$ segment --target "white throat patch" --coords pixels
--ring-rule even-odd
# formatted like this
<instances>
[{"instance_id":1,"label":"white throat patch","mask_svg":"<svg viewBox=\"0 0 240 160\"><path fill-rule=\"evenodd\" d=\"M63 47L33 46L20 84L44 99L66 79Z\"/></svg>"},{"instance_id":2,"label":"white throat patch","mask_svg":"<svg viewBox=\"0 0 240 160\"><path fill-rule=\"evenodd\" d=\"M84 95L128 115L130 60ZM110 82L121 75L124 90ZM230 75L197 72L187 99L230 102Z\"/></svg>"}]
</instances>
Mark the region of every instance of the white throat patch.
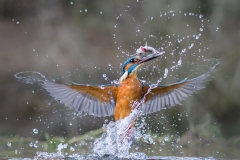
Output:
<instances>
[{"instance_id":1,"label":"white throat patch","mask_svg":"<svg viewBox=\"0 0 240 160\"><path fill-rule=\"evenodd\" d=\"M124 81L129 75L128 76L128 71L124 71L126 72L120 77L119 82L120 83ZM133 69L131 73L136 72L137 72L138 68L143 65L141 64L138 65L138 66Z\"/></svg>"},{"instance_id":2,"label":"white throat patch","mask_svg":"<svg viewBox=\"0 0 240 160\"><path fill-rule=\"evenodd\" d=\"M126 72L120 77L119 82L120 83L125 80L128 76L128 71L124 71Z\"/></svg>"}]
</instances>

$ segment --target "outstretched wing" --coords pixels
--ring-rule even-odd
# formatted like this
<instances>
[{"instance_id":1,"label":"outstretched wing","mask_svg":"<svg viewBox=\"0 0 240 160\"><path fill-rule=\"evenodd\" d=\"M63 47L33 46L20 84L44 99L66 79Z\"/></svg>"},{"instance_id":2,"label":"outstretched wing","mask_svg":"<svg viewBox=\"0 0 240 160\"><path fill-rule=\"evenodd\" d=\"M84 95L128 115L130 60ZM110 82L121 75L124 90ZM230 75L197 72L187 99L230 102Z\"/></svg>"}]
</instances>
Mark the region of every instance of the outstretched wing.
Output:
<instances>
[{"instance_id":1,"label":"outstretched wing","mask_svg":"<svg viewBox=\"0 0 240 160\"><path fill-rule=\"evenodd\" d=\"M71 85L59 84L46 79L42 84L42 87L46 89L50 94L53 97L61 103L72 108L81 113L84 113L100 117L109 116L113 114L115 106L116 95L117 87L113 85L81 85L82 84L76 85L75 84Z\"/></svg>"},{"instance_id":2,"label":"outstretched wing","mask_svg":"<svg viewBox=\"0 0 240 160\"><path fill-rule=\"evenodd\" d=\"M145 96L145 100L143 105L140 108L143 112L145 114L153 113L154 112L162 110L160 109L168 108L172 107L178 104L189 96L194 92L202 88L204 88L202 84L209 74L209 72L207 73L202 75L196 78L188 80L187 79L183 80L183 81L168 85L161 85L156 88L154 88ZM143 94L144 96L147 92L149 88L149 86L145 86L143 89Z\"/></svg>"}]
</instances>

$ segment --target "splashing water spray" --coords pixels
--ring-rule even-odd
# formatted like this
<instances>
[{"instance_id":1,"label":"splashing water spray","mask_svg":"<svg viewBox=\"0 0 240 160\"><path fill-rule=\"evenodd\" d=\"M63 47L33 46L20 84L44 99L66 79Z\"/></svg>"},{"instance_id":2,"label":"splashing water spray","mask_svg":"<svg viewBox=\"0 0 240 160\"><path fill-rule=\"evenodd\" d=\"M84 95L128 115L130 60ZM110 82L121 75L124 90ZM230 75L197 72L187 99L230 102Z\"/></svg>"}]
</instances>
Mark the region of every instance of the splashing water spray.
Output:
<instances>
[{"instance_id":1,"label":"splashing water spray","mask_svg":"<svg viewBox=\"0 0 240 160\"><path fill-rule=\"evenodd\" d=\"M94 144L92 149L93 153L99 156L109 155L113 155L122 158L129 158L146 159L147 155L143 153L139 153L137 152L133 153L129 153L129 151L134 142L134 136L136 131L135 130L134 125L137 119L143 114L140 108L145 102L147 96L153 89L158 87L163 78L166 78L168 74L168 69L165 69L163 77L157 80L158 81L154 84L149 85L147 92L143 96L140 102L136 101L132 102L132 110L129 116L126 117L115 122L112 121L108 124L103 124L103 128L106 132L102 134L102 136L94 141ZM48 84L50 80L45 77L45 76L38 72L30 71L26 71L24 72L20 72L14 75L18 80L27 84L32 84L37 83L43 87L47 82ZM144 47L140 47L136 52L136 56L142 56L142 54L146 53L146 49L152 53L156 53L161 55L165 52L160 52L155 50L154 48L150 47L146 44ZM199 79L196 81L203 81L215 67L218 63L209 71L201 76L191 80L187 83L195 83L193 80ZM137 134L137 138L146 137L146 134L142 134L138 132ZM194 87L192 91L195 91L202 87L200 86ZM139 125L138 130L140 129L145 125ZM179 84L178 82L174 84ZM53 89L53 86L50 87ZM76 92L73 93L76 95Z\"/></svg>"}]
</instances>

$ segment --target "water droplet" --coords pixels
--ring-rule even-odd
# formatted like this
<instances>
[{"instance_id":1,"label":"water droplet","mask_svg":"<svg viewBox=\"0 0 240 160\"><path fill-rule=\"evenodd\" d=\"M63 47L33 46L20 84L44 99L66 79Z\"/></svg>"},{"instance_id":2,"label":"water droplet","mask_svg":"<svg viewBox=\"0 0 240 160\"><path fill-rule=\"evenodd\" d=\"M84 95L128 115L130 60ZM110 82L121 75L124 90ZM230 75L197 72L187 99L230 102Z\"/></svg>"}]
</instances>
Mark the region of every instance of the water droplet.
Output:
<instances>
[{"instance_id":1,"label":"water droplet","mask_svg":"<svg viewBox=\"0 0 240 160\"><path fill-rule=\"evenodd\" d=\"M19 20L18 22L17 20L16 24L20 24Z\"/></svg>"},{"instance_id":2,"label":"water droplet","mask_svg":"<svg viewBox=\"0 0 240 160\"><path fill-rule=\"evenodd\" d=\"M161 83L162 79L163 78L159 78L157 81L157 83Z\"/></svg>"},{"instance_id":3,"label":"water droplet","mask_svg":"<svg viewBox=\"0 0 240 160\"><path fill-rule=\"evenodd\" d=\"M104 79L106 76L106 74L103 74Z\"/></svg>"},{"instance_id":4,"label":"water droplet","mask_svg":"<svg viewBox=\"0 0 240 160\"><path fill-rule=\"evenodd\" d=\"M82 12L82 10L79 10L79 12Z\"/></svg>"},{"instance_id":5,"label":"water droplet","mask_svg":"<svg viewBox=\"0 0 240 160\"><path fill-rule=\"evenodd\" d=\"M38 145L36 143L32 146L34 146L34 148L38 148Z\"/></svg>"},{"instance_id":6,"label":"water droplet","mask_svg":"<svg viewBox=\"0 0 240 160\"><path fill-rule=\"evenodd\" d=\"M178 62L178 65L181 65L182 62L181 57Z\"/></svg>"},{"instance_id":7,"label":"water droplet","mask_svg":"<svg viewBox=\"0 0 240 160\"><path fill-rule=\"evenodd\" d=\"M217 27L216 30L216 32L220 29Z\"/></svg>"},{"instance_id":8,"label":"water droplet","mask_svg":"<svg viewBox=\"0 0 240 160\"><path fill-rule=\"evenodd\" d=\"M33 147L33 143L31 141L29 144L30 147Z\"/></svg>"},{"instance_id":9,"label":"water droplet","mask_svg":"<svg viewBox=\"0 0 240 160\"><path fill-rule=\"evenodd\" d=\"M203 30L203 28L200 28L201 33Z\"/></svg>"},{"instance_id":10,"label":"water droplet","mask_svg":"<svg viewBox=\"0 0 240 160\"><path fill-rule=\"evenodd\" d=\"M29 102L26 103L29 104Z\"/></svg>"},{"instance_id":11,"label":"water droplet","mask_svg":"<svg viewBox=\"0 0 240 160\"><path fill-rule=\"evenodd\" d=\"M187 48L190 49L194 46L194 43L193 43Z\"/></svg>"},{"instance_id":12,"label":"water droplet","mask_svg":"<svg viewBox=\"0 0 240 160\"><path fill-rule=\"evenodd\" d=\"M89 10L86 9L83 11L87 12Z\"/></svg>"},{"instance_id":13,"label":"water droplet","mask_svg":"<svg viewBox=\"0 0 240 160\"><path fill-rule=\"evenodd\" d=\"M33 49L33 52L35 52L35 49Z\"/></svg>"},{"instance_id":14,"label":"water droplet","mask_svg":"<svg viewBox=\"0 0 240 160\"><path fill-rule=\"evenodd\" d=\"M203 16L201 13L199 16L200 19L204 17Z\"/></svg>"},{"instance_id":15,"label":"water droplet","mask_svg":"<svg viewBox=\"0 0 240 160\"><path fill-rule=\"evenodd\" d=\"M34 91L31 92L34 93Z\"/></svg>"},{"instance_id":16,"label":"water droplet","mask_svg":"<svg viewBox=\"0 0 240 160\"><path fill-rule=\"evenodd\" d=\"M99 13L102 14L102 12Z\"/></svg>"},{"instance_id":17,"label":"water droplet","mask_svg":"<svg viewBox=\"0 0 240 160\"><path fill-rule=\"evenodd\" d=\"M151 84L150 87L152 89L157 87L157 84Z\"/></svg>"},{"instance_id":18,"label":"water droplet","mask_svg":"<svg viewBox=\"0 0 240 160\"><path fill-rule=\"evenodd\" d=\"M72 5L73 3L71 0L70 4Z\"/></svg>"},{"instance_id":19,"label":"water droplet","mask_svg":"<svg viewBox=\"0 0 240 160\"><path fill-rule=\"evenodd\" d=\"M38 134L38 129L34 128L33 131L34 134Z\"/></svg>"},{"instance_id":20,"label":"water droplet","mask_svg":"<svg viewBox=\"0 0 240 160\"><path fill-rule=\"evenodd\" d=\"M14 19L11 20L14 21Z\"/></svg>"},{"instance_id":21,"label":"water droplet","mask_svg":"<svg viewBox=\"0 0 240 160\"><path fill-rule=\"evenodd\" d=\"M153 17L151 17L151 20L153 20Z\"/></svg>"},{"instance_id":22,"label":"water droplet","mask_svg":"<svg viewBox=\"0 0 240 160\"><path fill-rule=\"evenodd\" d=\"M167 135L164 139L164 141L169 141L169 137Z\"/></svg>"},{"instance_id":23,"label":"water droplet","mask_svg":"<svg viewBox=\"0 0 240 160\"><path fill-rule=\"evenodd\" d=\"M168 74L168 68L165 68L164 73L163 79L164 78L166 78Z\"/></svg>"},{"instance_id":24,"label":"water droplet","mask_svg":"<svg viewBox=\"0 0 240 160\"><path fill-rule=\"evenodd\" d=\"M11 147L11 142L8 142L7 145L9 147Z\"/></svg>"},{"instance_id":25,"label":"water droplet","mask_svg":"<svg viewBox=\"0 0 240 160\"><path fill-rule=\"evenodd\" d=\"M103 89L106 87L103 85L101 85L100 88Z\"/></svg>"},{"instance_id":26,"label":"water droplet","mask_svg":"<svg viewBox=\"0 0 240 160\"><path fill-rule=\"evenodd\" d=\"M72 123L70 121L69 125L72 126Z\"/></svg>"},{"instance_id":27,"label":"water droplet","mask_svg":"<svg viewBox=\"0 0 240 160\"><path fill-rule=\"evenodd\" d=\"M72 147L70 147L70 151L74 151L76 150Z\"/></svg>"}]
</instances>

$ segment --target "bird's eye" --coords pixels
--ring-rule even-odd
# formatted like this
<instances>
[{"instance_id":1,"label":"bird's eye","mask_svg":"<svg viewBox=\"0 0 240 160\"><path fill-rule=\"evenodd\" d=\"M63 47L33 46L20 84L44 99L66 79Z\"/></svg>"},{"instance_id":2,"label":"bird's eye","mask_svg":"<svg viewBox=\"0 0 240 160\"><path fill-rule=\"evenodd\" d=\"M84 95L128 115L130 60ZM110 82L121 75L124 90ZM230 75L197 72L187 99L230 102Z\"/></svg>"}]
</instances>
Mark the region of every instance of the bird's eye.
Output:
<instances>
[{"instance_id":1,"label":"bird's eye","mask_svg":"<svg viewBox=\"0 0 240 160\"><path fill-rule=\"evenodd\" d=\"M134 62L134 59L131 59L130 62Z\"/></svg>"}]
</instances>

